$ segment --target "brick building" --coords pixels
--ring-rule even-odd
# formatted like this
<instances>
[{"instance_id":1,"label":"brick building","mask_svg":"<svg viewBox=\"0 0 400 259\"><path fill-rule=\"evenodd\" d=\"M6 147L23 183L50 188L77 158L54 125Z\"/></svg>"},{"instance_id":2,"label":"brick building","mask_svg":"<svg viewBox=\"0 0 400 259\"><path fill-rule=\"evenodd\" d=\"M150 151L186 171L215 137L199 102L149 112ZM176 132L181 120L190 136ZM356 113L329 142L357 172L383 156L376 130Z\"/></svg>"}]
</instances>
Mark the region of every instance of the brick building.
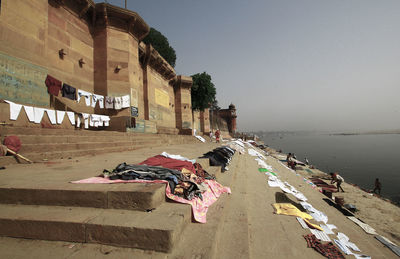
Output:
<instances>
[{"instance_id":1,"label":"brick building","mask_svg":"<svg viewBox=\"0 0 400 259\"><path fill-rule=\"evenodd\" d=\"M0 5L0 99L7 100L19 104L59 111L73 111L77 117L82 113L104 115L110 118L109 126L97 129L153 133L182 134L190 134L196 123L200 131L206 132L210 129L208 116L192 113L190 91L192 83L191 77L176 74L174 68L169 65L151 45L147 45L140 41L149 33L149 26L137 13L105 3L96 4L91 0L1 0ZM121 109L106 109L99 106L86 105L84 100L77 101L49 94L45 82L47 74L75 88L91 94L113 97L129 96L129 106ZM31 123L23 108L17 120L12 123L17 126L38 127L49 125L54 128L74 128L66 119L59 125L53 125L48 117L44 116L41 123ZM0 103L1 121L9 122L9 104Z\"/></svg>"}]
</instances>

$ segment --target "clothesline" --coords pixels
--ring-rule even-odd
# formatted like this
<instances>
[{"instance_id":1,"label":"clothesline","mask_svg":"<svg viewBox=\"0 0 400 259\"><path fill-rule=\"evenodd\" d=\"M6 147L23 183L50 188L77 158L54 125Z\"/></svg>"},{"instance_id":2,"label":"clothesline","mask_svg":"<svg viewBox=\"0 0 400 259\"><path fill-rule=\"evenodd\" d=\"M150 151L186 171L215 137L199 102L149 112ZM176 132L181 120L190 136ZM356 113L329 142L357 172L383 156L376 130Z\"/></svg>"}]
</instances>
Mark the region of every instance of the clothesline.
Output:
<instances>
[{"instance_id":1,"label":"clothesline","mask_svg":"<svg viewBox=\"0 0 400 259\"><path fill-rule=\"evenodd\" d=\"M102 110L105 106L106 109L113 109L117 110L130 107L130 96L126 95L117 97L105 96L92 93L79 89L77 89L65 83L63 83L59 80L49 75L47 75L45 82L48 89L48 93L55 96L58 96L60 91L62 92L62 97L69 98L67 99L75 100L79 103L82 97L84 98L86 106L96 107L97 101L99 104L99 106Z\"/></svg>"},{"instance_id":2,"label":"clothesline","mask_svg":"<svg viewBox=\"0 0 400 259\"><path fill-rule=\"evenodd\" d=\"M78 127L81 123L81 116L84 123L84 128L89 128L89 124L92 127L109 126L110 117L106 115L91 114L85 113L75 113L71 111L64 111L54 110L36 107L19 104L17 104L11 101L3 100L10 105L10 120L17 120L21 111L23 107L29 121L35 123L39 124L42 120L44 113L46 113L51 124L55 125L58 124L62 124L66 114L72 125L77 125ZM79 115L78 116L75 121L75 114Z\"/></svg>"}]
</instances>

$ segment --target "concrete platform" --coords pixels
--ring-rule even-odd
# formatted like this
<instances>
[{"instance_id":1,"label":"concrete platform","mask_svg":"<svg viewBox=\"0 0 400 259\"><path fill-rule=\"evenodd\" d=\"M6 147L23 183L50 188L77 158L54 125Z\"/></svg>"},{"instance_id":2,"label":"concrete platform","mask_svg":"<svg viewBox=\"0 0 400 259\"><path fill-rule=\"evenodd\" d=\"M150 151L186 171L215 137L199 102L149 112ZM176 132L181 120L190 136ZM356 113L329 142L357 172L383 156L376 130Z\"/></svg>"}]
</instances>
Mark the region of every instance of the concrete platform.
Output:
<instances>
[{"instance_id":1,"label":"concrete platform","mask_svg":"<svg viewBox=\"0 0 400 259\"><path fill-rule=\"evenodd\" d=\"M66 241L86 243L97 243L159 251L170 251L175 241L185 226L190 222L191 214L190 206L185 206L180 204L172 203L160 206L151 213L125 210L97 209L70 207L46 206L18 205L0 205L0 235L4 236L48 240Z\"/></svg>"}]
</instances>

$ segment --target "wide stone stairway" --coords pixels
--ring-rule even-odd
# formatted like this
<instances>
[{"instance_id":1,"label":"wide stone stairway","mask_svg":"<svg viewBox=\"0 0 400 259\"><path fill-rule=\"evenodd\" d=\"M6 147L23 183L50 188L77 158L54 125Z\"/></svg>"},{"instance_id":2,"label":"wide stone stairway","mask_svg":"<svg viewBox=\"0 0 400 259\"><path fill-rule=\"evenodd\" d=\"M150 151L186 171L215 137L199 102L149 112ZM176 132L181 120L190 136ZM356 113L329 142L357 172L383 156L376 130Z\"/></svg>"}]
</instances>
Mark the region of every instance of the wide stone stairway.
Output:
<instances>
[{"instance_id":1,"label":"wide stone stairway","mask_svg":"<svg viewBox=\"0 0 400 259\"><path fill-rule=\"evenodd\" d=\"M207 159L197 159L204 153L216 146L216 144L203 144L191 136L178 136L98 132L40 129L28 130L9 127L1 127L2 136L17 135L23 143L20 153L39 163L29 164L11 164L1 171L0 186L0 235L6 237L84 243L91 243L155 251L161 252L162 257L171 253L175 244L182 238L183 231L188 225L207 226L192 221L191 206L170 201L165 197L165 184L138 183L128 184L73 184L69 182L98 175L106 168L111 169L121 162L137 163L165 151L194 158L210 173L216 175L217 179L223 176L219 167L210 167ZM211 225L209 231L215 232L215 226ZM8 156L1 161L12 161ZM96 154L96 156L79 156L88 154Z\"/></svg>"},{"instance_id":2,"label":"wide stone stairway","mask_svg":"<svg viewBox=\"0 0 400 259\"><path fill-rule=\"evenodd\" d=\"M116 152L139 149L145 147L154 147L162 145L194 143L199 142L193 136L160 134L128 133L109 131L97 131L81 130L59 129L33 128L5 126L0 126L0 134L2 142L4 137L12 135L18 136L21 141L22 145L21 149L18 153L35 162L46 161L50 159L67 159L79 156L88 155L95 155L105 153ZM19 161L13 156L0 157L0 166L25 161L20 159Z\"/></svg>"}]
</instances>

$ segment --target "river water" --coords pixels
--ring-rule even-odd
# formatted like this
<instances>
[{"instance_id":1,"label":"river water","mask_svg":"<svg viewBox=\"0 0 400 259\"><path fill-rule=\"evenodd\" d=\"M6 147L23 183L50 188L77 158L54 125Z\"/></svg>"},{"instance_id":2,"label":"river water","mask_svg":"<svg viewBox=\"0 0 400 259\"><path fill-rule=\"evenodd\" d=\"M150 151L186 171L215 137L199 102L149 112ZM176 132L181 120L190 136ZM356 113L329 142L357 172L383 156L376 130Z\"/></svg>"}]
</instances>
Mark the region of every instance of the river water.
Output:
<instances>
[{"instance_id":1,"label":"river water","mask_svg":"<svg viewBox=\"0 0 400 259\"><path fill-rule=\"evenodd\" d=\"M306 156L310 163L326 173L337 171L347 182L353 183L367 189L373 189L375 178L379 178L382 185L381 194L400 205L400 134L362 135L332 135L324 133L276 133L266 133L260 138L269 146L277 150L281 149L285 153L295 153L297 159L303 161Z\"/></svg>"}]
</instances>

